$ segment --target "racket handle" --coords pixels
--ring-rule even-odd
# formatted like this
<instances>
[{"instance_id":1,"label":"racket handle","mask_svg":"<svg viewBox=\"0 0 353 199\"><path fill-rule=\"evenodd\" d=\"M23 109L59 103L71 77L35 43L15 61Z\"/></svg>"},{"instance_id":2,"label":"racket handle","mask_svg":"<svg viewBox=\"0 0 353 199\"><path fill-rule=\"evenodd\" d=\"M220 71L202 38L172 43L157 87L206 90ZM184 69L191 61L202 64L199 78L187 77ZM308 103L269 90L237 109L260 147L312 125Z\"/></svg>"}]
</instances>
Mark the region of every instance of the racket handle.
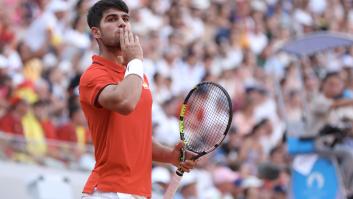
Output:
<instances>
[{"instance_id":1,"label":"racket handle","mask_svg":"<svg viewBox=\"0 0 353 199\"><path fill-rule=\"evenodd\" d=\"M163 199L172 199L175 193L178 188L180 182L184 172L180 169L178 169L174 174L168 187L163 197Z\"/></svg>"}]
</instances>

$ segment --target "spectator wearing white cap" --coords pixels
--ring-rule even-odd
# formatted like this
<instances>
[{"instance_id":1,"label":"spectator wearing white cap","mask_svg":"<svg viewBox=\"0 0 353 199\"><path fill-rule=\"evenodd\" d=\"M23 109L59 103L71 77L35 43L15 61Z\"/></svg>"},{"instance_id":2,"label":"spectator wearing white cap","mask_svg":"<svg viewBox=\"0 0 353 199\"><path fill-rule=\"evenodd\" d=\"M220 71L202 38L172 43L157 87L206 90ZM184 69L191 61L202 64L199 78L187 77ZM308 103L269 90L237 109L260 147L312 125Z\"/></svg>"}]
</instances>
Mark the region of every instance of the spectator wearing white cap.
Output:
<instances>
[{"instance_id":1,"label":"spectator wearing white cap","mask_svg":"<svg viewBox=\"0 0 353 199\"><path fill-rule=\"evenodd\" d=\"M167 168L159 166L157 166L152 169L152 198L155 199L162 199L168 185L170 183L171 177L170 171Z\"/></svg>"},{"instance_id":2,"label":"spectator wearing white cap","mask_svg":"<svg viewBox=\"0 0 353 199\"><path fill-rule=\"evenodd\" d=\"M261 180L254 176L249 176L242 181L241 185L244 190L244 198L249 199L256 199L260 198L267 199L271 198L271 193L263 191L263 192L260 191L260 187L264 184L263 183Z\"/></svg>"},{"instance_id":3,"label":"spectator wearing white cap","mask_svg":"<svg viewBox=\"0 0 353 199\"><path fill-rule=\"evenodd\" d=\"M300 9L296 9L294 12L293 16L294 18L294 25L297 32L297 34L301 34L310 32L312 30L311 26L313 25L313 20L311 15L306 10Z\"/></svg>"},{"instance_id":4,"label":"spectator wearing white cap","mask_svg":"<svg viewBox=\"0 0 353 199\"><path fill-rule=\"evenodd\" d=\"M184 175L180 183L179 191L180 195L178 198L179 199L201 199L199 196L197 188L197 180L196 175L192 172L191 172Z\"/></svg>"}]
</instances>

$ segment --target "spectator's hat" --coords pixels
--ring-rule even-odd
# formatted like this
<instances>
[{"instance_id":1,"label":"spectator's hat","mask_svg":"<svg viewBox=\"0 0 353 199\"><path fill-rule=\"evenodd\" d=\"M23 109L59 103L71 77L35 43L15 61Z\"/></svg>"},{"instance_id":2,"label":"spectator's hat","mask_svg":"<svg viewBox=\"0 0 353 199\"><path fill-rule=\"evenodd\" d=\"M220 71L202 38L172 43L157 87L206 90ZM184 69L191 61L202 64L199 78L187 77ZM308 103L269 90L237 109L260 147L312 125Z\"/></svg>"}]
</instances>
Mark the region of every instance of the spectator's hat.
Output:
<instances>
[{"instance_id":1,"label":"spectator's hat","mask_svg":"<svg viewBox=\"0 0 353 199\"><path fill-rule=\"evenodd\" d=\"M180 185L181 189L182 188L189 185L194 184L198 181L197 180L196 175L192 172L185 174L181 180Z\"/></svg>"},{"instance_id":2,"label":"spectator's hat","mask_svg":"<svg viewBox=\"0 0 353 199\"><path fill-rule=\"evenodd\" d=\"M217 185L217 184L230 183L234 183L239 177L238 173L237 173L233 171L230 168L222 166L217 168L212 172L212 174L214 183Z\"/></svg>"},{"instance_id":3,"label":"spectator's hat","mask_svg":"<svg viewBox=\"0 0 353 199\"><path fill-rule=\"evenodd\" d=\"M267 6L265 2L263 1L251 1L251 6L254 10L262 12L265 12L267 8Z\"/></svg>"},{"instance_id":4,"label":"spectator's hat","mask_svg":"<svg viewBox=\"0 0 353 199\"><path fill-rule=\"evenodd\" d=\"M241 186L243 188L258 188L262 186L263 185L263 181L258 178L255 176L250 176L248 177L243 180L242 179Z\"/></svg>"},{"instance_id":5,"label":"spectator's hat","mask_svg":"<svg viewBox=\"0 0 353 199\"><path fill-rule=\"evenodd\" d=\"M160 183L169 184L171 178L170 173L167 168L161 167L156 167L152 169L152 183Z\"/></svg>"},{"instance_id":6,"label":"spectator's hat","mask_svg":"<svg viewBox=\"0 0 353 199\"><path fill-rule=\"evenodd\" d=\"M192 0L191 5L194 8L198 9L203 10L207 9L210 5L210 1L208 0Z\"/></svg>"},{"instance_id":7,"label":"spectator's hat","mask_svg":"<svg viewBox=\"0 0 353 199\"><path fill-rule=\"evenodd\" d=\"M302 10L297 10L294 15L294 18L299 24L307 26L311 26L313 24L313 20L311 16L306 12Z\"/></svg>"},{"instance_id":8,"label":"spectator's hat","mask_svg":"<svg viewBox=\"0 0 353 199\"><path fill-rule=\"evenodd\" d=\"M50 2L48 6L48 10L52 12L64 12L68 10L69 8L69 7L68 3L62 0L54 0Z\"/></svg>"}]
</instances>

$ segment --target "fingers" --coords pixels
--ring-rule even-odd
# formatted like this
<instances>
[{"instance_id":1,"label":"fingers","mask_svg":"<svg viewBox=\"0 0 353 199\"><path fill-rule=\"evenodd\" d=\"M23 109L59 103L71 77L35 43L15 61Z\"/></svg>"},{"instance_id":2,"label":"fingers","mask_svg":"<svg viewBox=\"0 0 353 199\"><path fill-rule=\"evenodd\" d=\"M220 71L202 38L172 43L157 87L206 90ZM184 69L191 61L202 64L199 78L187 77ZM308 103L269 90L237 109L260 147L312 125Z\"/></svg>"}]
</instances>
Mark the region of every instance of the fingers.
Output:
<instances>
[{"instance_id":1,"label":"fingers","mask_svg":"<svg viewBox=\"0 0 353 199\"><path fill-rule=\"evenodd\" d=\"M125 47L125 40L124 33L125 33L124 29L120 28L122 29L119 29L120 41L121 49L124 49Z\"/></svg>"},{"instance_id":2,"label":"fingers","mask_svg":"<svg viewBox=\"0 0 353 199\"><path fill-rule=\"evenodd\" d=\"M124 56L124 61L126 64L132 60L136 58L142 60L143 60L143 55L142 48L136 35L133 34L132 31L126 28L121 28L120 30L119 28L120 34L120 41L122 53L123 58Z\"/></svg>"},{"instance_id":3,"label":"fingers","mask_svg":"<svg viewBox=\"0 0 353 199\"><path fill-rule=\"evenodd\" d=\"M185 172L190 172L190 170L192 170L197 164L196 155L198 155L194 153L189 151L186 151L186 160L182 162L179 163L179 167Z\"/></svg>"},{"instance_id":4,"label":"fingers","mask_svg":"<svg viewBox=\"0 0 353 199\"><path fill-rule=\"evenodd\" d=\"M181 150L184 145L185 144L181 141L179 141L175 146L176 151L177 150Z\"/></svg>"},{"instance_id":5,"label":"fingers","mask_svg":"<svg viewBox=\"0 0 353 199\"><path fill-rule=\"evenodd\" d=\"M131 43L135 43L134 38L134 36L132 32L130 31L128 31L129 42Z\"/></svg>"},{"instance_id":6,"label":"fingers","mask_svg":"<svg viewBox=\"0 0 353 199\"><path fill-rule=\"evenodd\" d=\"M197 154L193 152L186 150L185 154L185 158L188 159L192 160L196 159Z\"/></svg>"},{"instance_id":7,"label":"fingers","mask_svg":"<svg viewBox=\"0 0 353 199\"><path fill-rule=\"evenodd\" d=\"M126 29L124 29L124 42L127 46L128 45L130 44L129 39L129 31Z\"/></svg>"},{"instance_id":8,"label":"fingers","mask_svg":"<svg viewBox=\"0 0 353 199\"><path fill-rule=\"evenodd\" d=\"M185 172L190 172L192 168L193 169L197 164L197 161L191 160L187 160L185 161L180 163L179 167Z\"/></svg>"},{"instance_id":9,"label":"fingers","mask_svg":"<svg viewBox=\"0 0 353 199\"><path fill-rule=\"evenodd\" d=\"M140 44L139 38L136 34L135 37L135 43Z\"/></svg>"},{"instance_id":10,"label":"fingers","mask_svg":"<svg viewBox=\"0 0 353 199\"><path fill-rule=\"evenodd\" d=\"M139 40L137 36L133 34L131 30L121 28L120 31L120 40L121 44L125 46L137 43L139 43Z\"/></svg>"}]
</instances>

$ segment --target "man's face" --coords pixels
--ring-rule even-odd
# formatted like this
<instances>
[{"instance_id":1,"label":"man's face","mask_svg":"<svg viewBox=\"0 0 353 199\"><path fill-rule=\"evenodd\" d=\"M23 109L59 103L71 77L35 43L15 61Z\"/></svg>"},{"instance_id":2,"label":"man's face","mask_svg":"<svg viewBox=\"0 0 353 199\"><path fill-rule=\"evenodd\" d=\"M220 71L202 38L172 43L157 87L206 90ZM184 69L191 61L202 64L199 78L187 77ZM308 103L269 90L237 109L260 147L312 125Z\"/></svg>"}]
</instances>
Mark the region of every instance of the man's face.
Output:
<instances>
[{"instance_id":1,"label":"man's face","mask_svg":"<svg viewBox=\"0 0 353 199\"><path fill-rule=\"evenodd\" d=\"M108 9L108 10L104 12L100 23L100 27L96 29L97 33L93 30L95 38L99 40L106 46L112 48L120 48L120 32L124 29L130 30L131 28L129 20L129 15L126 13L122 11L115 9Z\"/></svg>"},{"instance_id":2,"label":"man's face","mask_svg":"<svg viewBox=\"0 0 353 199\"><path fill-rule=\"evenodd\" d=\"M341 94L344 88L344 83L342 79L338 76L333 76L329 78L328 78L324 84L323 87L323 91L326 96L330 98L333 98Z\"/></svg>"}]
</instances>

